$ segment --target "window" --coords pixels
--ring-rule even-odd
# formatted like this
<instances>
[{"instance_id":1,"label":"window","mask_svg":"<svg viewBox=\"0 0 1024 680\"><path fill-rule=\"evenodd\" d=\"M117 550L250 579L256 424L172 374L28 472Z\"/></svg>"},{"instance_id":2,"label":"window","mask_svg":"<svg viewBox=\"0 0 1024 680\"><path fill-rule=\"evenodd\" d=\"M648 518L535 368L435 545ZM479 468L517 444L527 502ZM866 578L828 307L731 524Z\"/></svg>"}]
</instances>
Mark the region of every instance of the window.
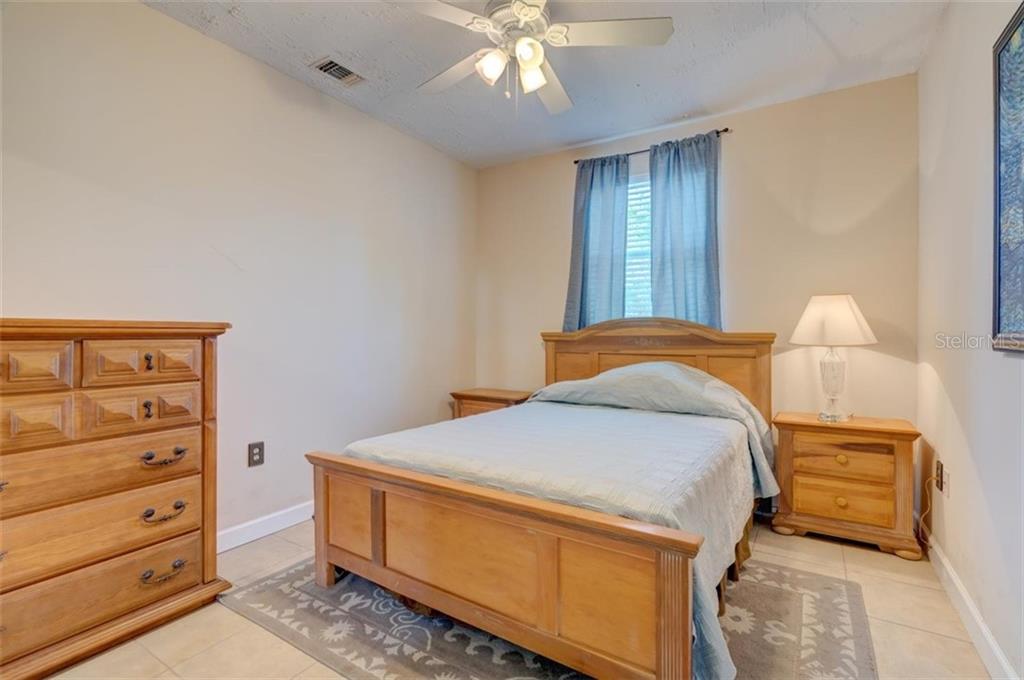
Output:
<instances>
[{"instance_id":1,"label":"window","mask_svg":"<svg viewBox=\"0 0 1024 680\"><path fill-rule=\"evenodd\" d=\"M624 314L627 317L646 317L652 315L651 265L652 261L651 242L651 188L649 177L645 175L638 177L630 177L628 188L627 211Z\"/></svg>"},{"instance_id":2,"label":"window","mask_svg":"<svg viewBox=\"0 0 1024 680\"><path fill-rule=\"evenodd\" d=\"M717 230L717 208L718 140L715 132L652 146L647 154L622 154L581 160L577 167L576 189L573 199L573 235L563 330L572 331L615 318L660 316L685 319L720 329Z\"/></svg>"}]
</instances>

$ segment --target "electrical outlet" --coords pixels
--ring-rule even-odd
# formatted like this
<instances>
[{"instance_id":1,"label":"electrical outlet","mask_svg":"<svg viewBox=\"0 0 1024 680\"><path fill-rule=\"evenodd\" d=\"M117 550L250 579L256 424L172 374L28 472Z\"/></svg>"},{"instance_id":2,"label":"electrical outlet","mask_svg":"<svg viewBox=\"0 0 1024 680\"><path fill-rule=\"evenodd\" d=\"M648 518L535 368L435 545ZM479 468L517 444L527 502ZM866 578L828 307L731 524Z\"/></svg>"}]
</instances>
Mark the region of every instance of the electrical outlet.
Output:
<instances>
[{"instance_id":1,"label":"electrical outlet","mask_svg":"<svg viewBox=\"0 0 1024 680\"><path fill-rule=\"evenodd\" d=\"M941 492L944 490L945 480L945 472L943 463L939 459L935 463L935 488Z\"/></svg>"},{"instance_id":2,"label":"electrical outlet","mask_svg":"<svg viewBox=\"0 0 1024 680\"><path fill-rule=\"evenodd\" d=\"M950 497L950 472L944 466L943 470L942 485L942 492L945 497L948 498Z\"/></svg>"},{"instance_id":3,"label":"electrical outlet","mask_svg":"<svg viewBox=\"0 0 1024 680\"><path fill-rule=\"evenodd\" d=\"M263 441L250 443L248 446L248 467L252 467L262 465L265 461L265 447Z\"/></svg>"}]
</instances>

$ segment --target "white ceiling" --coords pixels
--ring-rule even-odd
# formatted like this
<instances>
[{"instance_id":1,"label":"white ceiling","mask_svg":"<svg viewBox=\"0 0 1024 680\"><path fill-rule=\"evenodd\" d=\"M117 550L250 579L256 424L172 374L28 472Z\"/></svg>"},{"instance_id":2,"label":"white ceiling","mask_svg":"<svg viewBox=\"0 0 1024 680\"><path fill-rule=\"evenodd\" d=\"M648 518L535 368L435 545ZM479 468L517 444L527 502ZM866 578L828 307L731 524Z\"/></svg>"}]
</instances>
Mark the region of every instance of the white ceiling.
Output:
<instances>
[{"instance_id":1,"label":"white ceiling","mask_svg":"<svg viewBox=\"0 0 1024 680\"><path fill-rule=\"evenodd\" d=\"M417 93L416 86L489 42L485 36L416 13L398 3L371 1L303 2L147 2L150 6L319 90L478 168L559 148L697 117L779 102L916 71L945 2L669 2L550 0L548 9L553 21L580 21L613 18L672 16L676 31L666 46L634 48L548 48L547 55L576 106L560 116L549 116L535 96L520 95L518 103L505 99L501 85L489 88L474 75L441 94ZM367 79L351 89L308 67L327 55ZM482 14L485 0L451 3Z\"/></svg>"}]
</instances>

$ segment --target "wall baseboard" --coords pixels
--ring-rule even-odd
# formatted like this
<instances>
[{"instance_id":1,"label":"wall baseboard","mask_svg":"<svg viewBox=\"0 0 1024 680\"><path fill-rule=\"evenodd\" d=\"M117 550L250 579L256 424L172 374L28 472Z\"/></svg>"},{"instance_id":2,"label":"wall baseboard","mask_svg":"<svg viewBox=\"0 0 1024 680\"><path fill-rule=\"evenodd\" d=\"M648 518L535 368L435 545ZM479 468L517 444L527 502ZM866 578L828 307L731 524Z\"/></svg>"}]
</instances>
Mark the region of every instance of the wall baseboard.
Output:
<instances>
[{"instance_id":1,"label":"wall baseboard","mask_svg":"<svg viewBox=\"0 0 1024 680\"><path fill-rule=\"evenodd\" d=\"M979 609L945 554L929 534L929 556L934 569L938 576L954 607L959 615L989 674L994 679L1007 679L1011 680L1020 678L984 620Z\"/></svg>"},{"instance_id":2,"label":"wall baseboard","mask_svg":"<svg viewBox=\"0 0 1024 680\"><path fill-rule=\"evenodd\" d=\"M224 552L233 548L266 536L304 521L310 519L313 514L314 505L312 500L230 527L220 530L217 535L217 549L218 553Z\"/></svg>"}]
</instances>

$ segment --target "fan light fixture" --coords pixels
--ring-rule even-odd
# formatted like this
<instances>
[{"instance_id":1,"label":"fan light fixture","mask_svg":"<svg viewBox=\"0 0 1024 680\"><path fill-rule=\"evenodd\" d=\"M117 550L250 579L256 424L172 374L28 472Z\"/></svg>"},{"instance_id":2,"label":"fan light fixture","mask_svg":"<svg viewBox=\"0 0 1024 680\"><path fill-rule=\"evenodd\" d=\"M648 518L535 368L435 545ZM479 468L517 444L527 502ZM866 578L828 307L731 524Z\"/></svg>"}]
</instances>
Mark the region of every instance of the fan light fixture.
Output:
<instances>
[{"instance_id":1,"label":"fan light fixture","mask_svg":"<svg viewBox=\"0 0 1024 680\"><path fill-rule=\"evenodd\" d=\"M547 84L547 80L540 67L527 69L523 68L520 69L520 78L523 90L526 95L539 89Z\"/></svg>"},{"instance_id":2,"label":"fan light fixture","mask_svg":"<svg viewBox=\"0 0 1024 680\"><path fill-rule=\"evenodd\" d=\"M543 47L539 41L527 36L519 38L515 44L515 53L520 68L524 70L538 69L544 61L544 52Z\"/></svg>"},{"instance_id":3,"label":"fan light fixture","mask_svg":"<svg viewBox=\"0 0 1024 680\"><path fill-rule=\"evenodd\" d=\"M463 8L462 3L454 4L440 0L385 0L430 17L484 35L494 45L472 53L419 86L421 92L435 94L451 87L476 71L484 82L493 87L504 74L510 82L514 78L520 81L524 93L536 92L540 101L550 114L557 115L570 109L573 104L545 53L546 48L616 46L653 46L666 44L675 30L671 17L656 17L553 23L548 11L549 0L489 0L484 10L486 16ZM505 88L505 97L511 98L510 88ZM518 70L518 75L510 72L510 66Z\"/></svg>"},{"instance_id":4,"label":"fan light fixture","mask_svg":"<svg viewBox=\"0 0 1024 680\"><path fill-rule=\"evenodd\" d=\"M508 56L502 49L492 49L487 52L476 64L475 68L480 77L490 86L494 85L503 73L507 65L508 60Z\"/></svg>"}]
</instances>

